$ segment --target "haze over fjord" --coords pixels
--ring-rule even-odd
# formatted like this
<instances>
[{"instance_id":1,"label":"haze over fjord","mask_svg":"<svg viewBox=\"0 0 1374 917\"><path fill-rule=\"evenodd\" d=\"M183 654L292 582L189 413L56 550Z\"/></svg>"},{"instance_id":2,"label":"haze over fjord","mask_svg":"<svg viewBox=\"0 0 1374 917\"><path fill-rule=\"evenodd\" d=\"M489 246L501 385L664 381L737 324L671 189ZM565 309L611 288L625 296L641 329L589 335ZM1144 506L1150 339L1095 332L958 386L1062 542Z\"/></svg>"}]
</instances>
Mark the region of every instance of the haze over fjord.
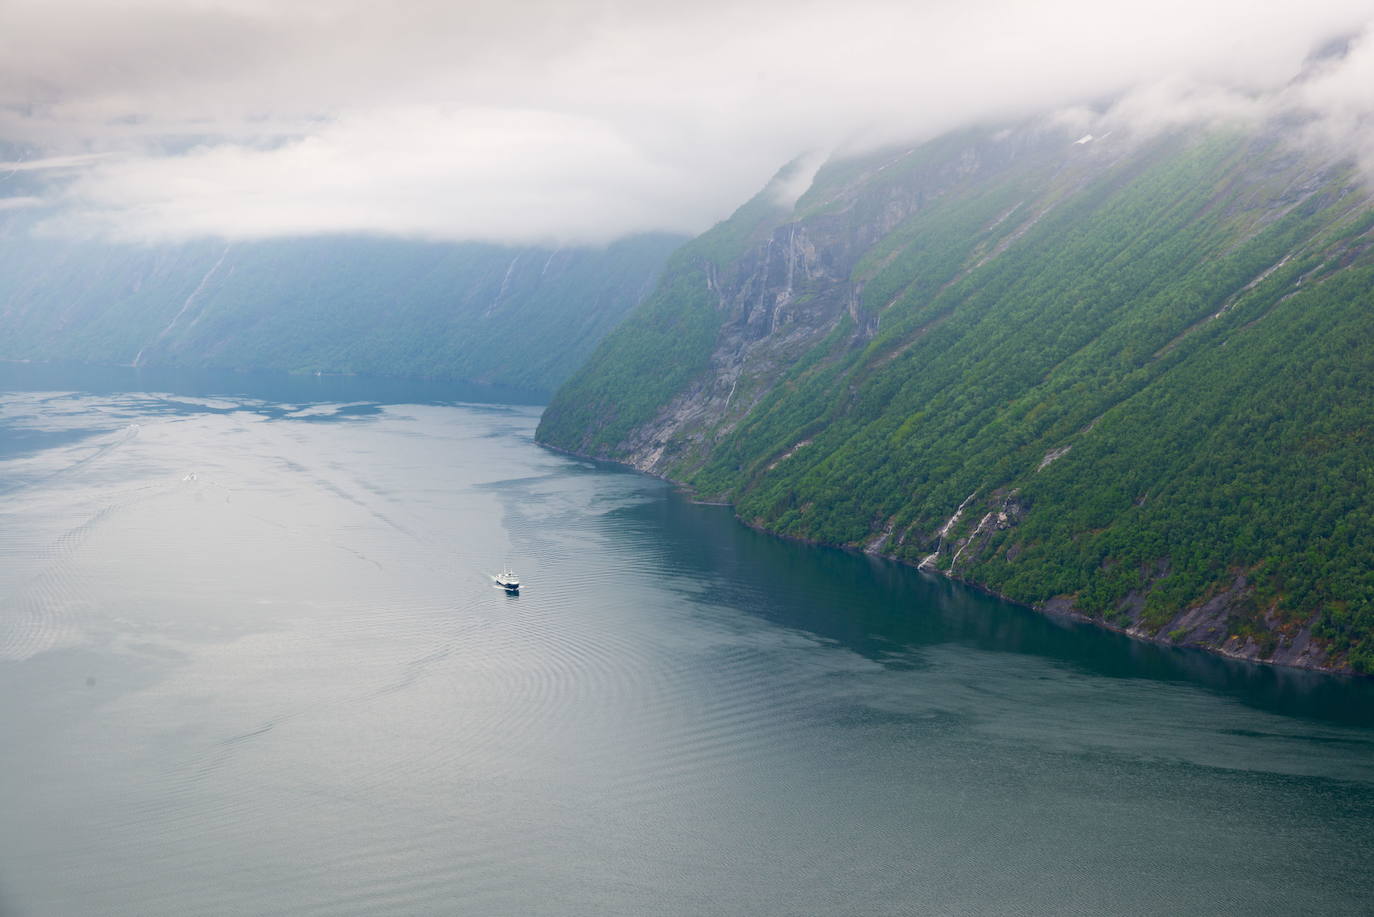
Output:
<instances>
[{"instance_id":1,"label":"haze over fjord","mask_svg":"<svg viewBox=\"0 0 1374 917\"><path fill-rule=\"evenodd\" d=\"M0 135L12 150L0 184L0 210L32 211L43 231L130 241L229 240L340 233L528 244L596 244L643 231L698 232L725 216L793 157L923 139L964 123L1054 111L1091 129L1101 116L1142 129L1208 119L1254 119L1281 109L1303 112L1306 126L1296 138L1374 163L1370 124L1374 108L1374 17L1367 2L1343 0L1255 5L1234 0L1136 0L1107 7L1081 0L934 2L644 4L615 0L593 4L409 2L387 5L317 0L284 5L251 0L149 0L113 7L95 0L15 0L0 10ZM1353 39L1349 52L1295 81L1313 50L1341 37Z\"/></svg>"}]
</instances>

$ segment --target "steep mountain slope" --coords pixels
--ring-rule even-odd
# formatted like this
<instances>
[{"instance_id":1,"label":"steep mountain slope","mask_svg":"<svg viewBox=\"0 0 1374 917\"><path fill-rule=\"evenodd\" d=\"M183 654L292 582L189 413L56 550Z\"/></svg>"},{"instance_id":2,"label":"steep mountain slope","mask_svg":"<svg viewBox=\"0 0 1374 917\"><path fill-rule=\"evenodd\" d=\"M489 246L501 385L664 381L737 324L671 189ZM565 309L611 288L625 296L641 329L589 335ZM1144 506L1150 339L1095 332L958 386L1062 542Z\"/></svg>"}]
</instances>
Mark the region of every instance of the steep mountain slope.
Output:
<instances>
[{"instance_id":1,"label":"steep mountain slope","mask_svg":"<svg viewBox=\"0 0 1374 917\"><path fill-rule=\"evenodd\" d=\"M1287 141L1284 128L1135 138L1121 131L1096 140L1029 125L1007 131L968 131L908 150L827 165L795 206L780 206L769 191L676 254L658 288L554 398L539 431L544 442L685 481L705 497L730 500L746 522L790 537L866 549L938 569L1038 607L1081 614L1139 635L1290 665L1374 670L1374 474L1374 207L1350 165L1312 160Z\"/></svg>"},{"instance_id":2,"label":"steep mountain slope","mask_svg":"<svg viewBox=\"0 0 1374 917\"><path fill-rule=\"evenodd\" d=\"M98 363L201 366L305 372L389 374L472 380L551 390L571 373L597 343L652 288L668 256L683 240L666 234L634 237L600 249L511 249L485 244L441 244L370 238L322 238L230 244L204 243L154 247L68 241L30 235L30 221L21 211L0 222L0 359L69 360Z\"/></svg>"}]
</instances>

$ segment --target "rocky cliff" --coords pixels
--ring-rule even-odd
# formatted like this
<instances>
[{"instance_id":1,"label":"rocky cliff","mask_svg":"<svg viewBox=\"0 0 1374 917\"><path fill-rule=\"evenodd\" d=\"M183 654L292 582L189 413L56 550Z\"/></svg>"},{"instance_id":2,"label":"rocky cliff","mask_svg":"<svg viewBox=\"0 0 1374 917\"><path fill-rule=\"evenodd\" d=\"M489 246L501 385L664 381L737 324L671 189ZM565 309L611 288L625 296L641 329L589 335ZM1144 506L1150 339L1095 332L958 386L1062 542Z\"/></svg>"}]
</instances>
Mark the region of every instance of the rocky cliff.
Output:
<instances>
[{"instance_id":1,"label":"rocky cliff","mask_svg":"<svg viewBox=\"0 0 1374 917\"><path fill-rule=\"evenodd\" d=\"M747 523L791 537L868 550L962 578L1048 611L1080 615L1149 639L1206 647L1245 658L1341 670L1374 669L1374 469L1364 456L1374 423L1374 215L1366 185L1351 164L1297 146L1292 125L1145 136L1108 125L1090 133L1032 123L1003 130L970 130L915 147L828 163L798 201L782 200L785 175L730 219L678 251L658 288L554 397L538 433L547 443L686 482L705 498L730 500Z\"/></svg>"}]
</instances>

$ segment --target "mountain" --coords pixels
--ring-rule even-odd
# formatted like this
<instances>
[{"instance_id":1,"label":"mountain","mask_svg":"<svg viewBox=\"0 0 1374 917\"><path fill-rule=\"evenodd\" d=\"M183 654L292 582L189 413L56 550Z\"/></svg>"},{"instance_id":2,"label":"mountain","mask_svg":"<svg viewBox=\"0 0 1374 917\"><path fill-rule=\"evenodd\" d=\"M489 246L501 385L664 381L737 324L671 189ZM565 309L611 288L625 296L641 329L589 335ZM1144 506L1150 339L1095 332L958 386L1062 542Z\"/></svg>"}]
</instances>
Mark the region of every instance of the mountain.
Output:
<instances>
[{"instance_id":1,"label":"mountain","mask_svg":"<svg viewBox=\"0 0 1374 917\"><path fill-rule=\"evenodd\" d=\"M0 218L0 359L396 375L469 380L551 391L580 364L605 334L652 288L669 254L684 240L672 235L641 235L601 248L513 248L477 243L454 244L357 237L144 246L64 240L32 233L33 218L18 209Z\"/></svg>"},{"instance_id":2,"label":"mountain","mask_svg":"<svg viewBox=\"0 0 1374 917\"><path fill-rule=\"evenodd\" d=\"M725 222L675 252L658 286L554 396L537 435L552 447L627 464L686 484L704 499L730 501L745 523L788 537L870 551L939 571L1049 612L1081 616L1141 637L1275 663L1347 671L1374 672L1374 209L1367 186L1351 163L1322 157L1296 143L1302 124L1291 121L1258 127L1143 135L1120 129L1095 137L1044 123L958 132L915 147L829 162L795 204L782 198L786 174Z\"/></svg>"}]
</instances>

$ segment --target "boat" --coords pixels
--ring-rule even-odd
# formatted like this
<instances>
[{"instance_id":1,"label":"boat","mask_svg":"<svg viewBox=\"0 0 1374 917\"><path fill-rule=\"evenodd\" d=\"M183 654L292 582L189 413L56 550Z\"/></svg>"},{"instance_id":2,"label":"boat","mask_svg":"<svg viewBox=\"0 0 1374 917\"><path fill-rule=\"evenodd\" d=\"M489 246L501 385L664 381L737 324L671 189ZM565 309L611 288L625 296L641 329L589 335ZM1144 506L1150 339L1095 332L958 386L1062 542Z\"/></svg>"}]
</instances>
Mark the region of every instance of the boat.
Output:
<instances>
[{"instance_id":1,"label":"boat","mask_svg":"<svg viewBox=\"0 0 1374 917\"><path fill-rule=\"evenodd\" d=\"M501 573L496 576L496 583L503 588L509 593L518 593L520 586L520 582L516 574L507 567Z\"/></svg>"}]
</instances>

